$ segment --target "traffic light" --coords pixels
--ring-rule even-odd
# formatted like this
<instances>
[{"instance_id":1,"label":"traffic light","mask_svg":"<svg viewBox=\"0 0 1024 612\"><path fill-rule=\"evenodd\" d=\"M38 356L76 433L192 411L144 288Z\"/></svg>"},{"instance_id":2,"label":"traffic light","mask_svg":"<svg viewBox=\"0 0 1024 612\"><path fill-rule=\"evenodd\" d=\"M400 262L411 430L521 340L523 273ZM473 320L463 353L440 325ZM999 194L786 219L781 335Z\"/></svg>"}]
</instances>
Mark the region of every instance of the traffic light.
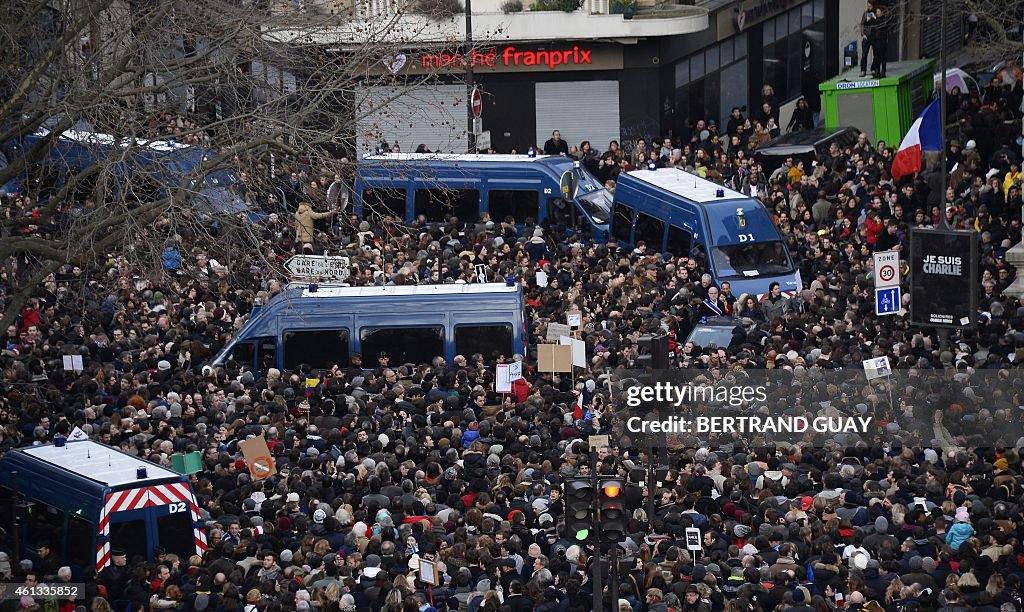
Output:
<instances>
[{"instance_id":1,"label":"traffic light","mask_svg":"<svg viewBox=\"0 0 1024 612\"><path fill-rule=\"evenodd\" d=\"M647 369L667 369L669 356L669 337L666 335L642 335L637 340L638 356L636 361L637 367Z\"/></svg>"},{"instance_id":2,"label":"traffic light","mask_svg":"<svg viewBox=\"0 0 1024 612\"><path fill-rule=\"evenodd\" d=\"M625 485L624 481L616 478L607 478L599 480L600 532L601 543L619 543L625 541L627 533L629 517L627 509L624 491Z\"/></svg>"},{"instance_id":3,"label":"traffic light","mask_svg":"<svg viewBox=\"0 0 1024 612\"><path fill-rule=\"evenodd\" d=\"M564 495L566 506L566 536L570 542L581 543L589 541L591 533L595 525L594 507L595 491L590 478L569 478L564 484Z\"/></svg>"}]
</instances>

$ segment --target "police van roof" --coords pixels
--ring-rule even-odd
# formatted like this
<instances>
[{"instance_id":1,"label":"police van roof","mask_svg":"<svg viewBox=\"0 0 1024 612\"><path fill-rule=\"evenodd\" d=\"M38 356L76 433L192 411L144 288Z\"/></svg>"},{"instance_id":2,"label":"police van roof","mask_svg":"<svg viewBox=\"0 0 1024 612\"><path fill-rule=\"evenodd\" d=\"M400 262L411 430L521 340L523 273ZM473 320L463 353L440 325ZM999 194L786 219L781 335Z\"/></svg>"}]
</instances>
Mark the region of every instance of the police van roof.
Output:
<instances>
[{"instance_id":1,"label":"police van roof","mask_svg":"<svg viewBox=\"0 0 1024 612\"><path fill-rule=\"evenodd\" d=\"M398 162L402 161L415 162L529 162L534 162L560 156L539 155L532 157L525 154L464 154L442 153L386 153L366 155L362 159L366 161L385 161Z\"/></svg>"},{"instance_id":2,"label":"police van roof","mask_svg":"<svg viewBox=\"0 0 1024 612\"><path fill-rule=\"evenodd\" d=\"M627 175L697 203L708 203L721 200L748 199L748 196L680 169L676 168L660 168L655 170L639 169L628 172ZM716 195L721 189L723 197Z\"/></svg>"},{"instance_id":3,"label":"police van roof","mask_svg":"<svg viewBox=\"0 0 1024 612\"><path fill-rule=\"evenodd\" d=\"M20 452L65 471L84 477L110 487L129 484L141 484L170 479L181 479L181 475L150 462L133 456L111 447L89 440L67 441L62 447L51 444L23 448ZM138 478L137 472L138 468L146 468L146 478Z\"/></svg>"},{"instance_id":4,"label":"police van roof","mask_svg":"<svg viewBox=\"0 0 1024 612\"><path fill-rule=\"evenodd\" d=\"M300 297L313 298L342 297L348 298L363 297L461 295L499 294L506 293L513 294L519 291L519 287L515 285L510 287L503 283L449 283L448 284L416 285L374 286L350 287L320 287L314 292L309 290L308 286L302 289Z\"/></svg>"}]
</instances>

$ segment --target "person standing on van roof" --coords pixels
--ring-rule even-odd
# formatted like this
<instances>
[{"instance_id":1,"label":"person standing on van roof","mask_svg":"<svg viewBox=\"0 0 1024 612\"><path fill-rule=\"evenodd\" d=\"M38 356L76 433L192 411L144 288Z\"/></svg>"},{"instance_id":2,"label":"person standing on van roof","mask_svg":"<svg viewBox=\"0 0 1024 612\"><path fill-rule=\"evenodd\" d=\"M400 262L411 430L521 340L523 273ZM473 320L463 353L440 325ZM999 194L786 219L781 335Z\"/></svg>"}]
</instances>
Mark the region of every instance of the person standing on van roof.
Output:
<instances>
[{"instance_id":1,"label":"person standing on van roof","mask_svg":"<svg viewBox=\"0 0 1024 612\"><path fill-rule=\"evenodd\" d=\"M547 155L561 155L568 156L569 152L567 143L561 139L560 131L555 129L552 133L552 137L545 142L544 147L544 153Z\"/></svg>"},{"instance_id":2,"label":"person standing on van roof","mask_svg":"<svg viewBox=\"0 0 1024 612\"><path fill-rule=\"evenodd\" d=\"M295 214L296 224L296 243L299 245L313 242L314 222L317 220L326 218L331 216L336 212L333 210L326 212L318 212L314 211L308 202L301 202L298 207Z\"/></svg>"}]
</instances>

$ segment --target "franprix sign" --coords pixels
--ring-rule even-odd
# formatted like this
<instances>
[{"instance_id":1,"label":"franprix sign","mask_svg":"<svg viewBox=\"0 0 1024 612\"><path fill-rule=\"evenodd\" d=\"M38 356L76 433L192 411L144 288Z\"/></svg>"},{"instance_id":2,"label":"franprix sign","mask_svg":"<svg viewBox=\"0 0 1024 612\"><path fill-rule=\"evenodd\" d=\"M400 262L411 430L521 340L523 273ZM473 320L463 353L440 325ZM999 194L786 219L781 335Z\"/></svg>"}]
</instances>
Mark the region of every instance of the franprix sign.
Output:
<instances>
[{"instance_id":1,"label":"franprix sign","mask_svg":"<svg viewBox=\"0 0 1024 612\"><path fill-rule=\"evenodd\" d=\"M977 288L977 269L978 233L974 232L916 228L911 231L910 274L911 295L910 312L912 324L927 327L974 328L978 303Z\"/></svg>"},{"instance_id":2,"label":"franprix sign","mask_svg":"<svg viewBox=\"0 0 1024 612\"><path fill-rule=\"evenodd\" d=\"M415 52L407 51L402 56L408 58L394 74L419 75L450 72L461 72L471 65L478 73L535 72L552 72L594 70L618 70L624 67L622 46L612 44L589 44L526 46L509 44L490 47L479 47L468 51L451 49L423 50ZM389 65L375 62L367 68L371 71L379 71Z\"/></svg>"}]
</instances>

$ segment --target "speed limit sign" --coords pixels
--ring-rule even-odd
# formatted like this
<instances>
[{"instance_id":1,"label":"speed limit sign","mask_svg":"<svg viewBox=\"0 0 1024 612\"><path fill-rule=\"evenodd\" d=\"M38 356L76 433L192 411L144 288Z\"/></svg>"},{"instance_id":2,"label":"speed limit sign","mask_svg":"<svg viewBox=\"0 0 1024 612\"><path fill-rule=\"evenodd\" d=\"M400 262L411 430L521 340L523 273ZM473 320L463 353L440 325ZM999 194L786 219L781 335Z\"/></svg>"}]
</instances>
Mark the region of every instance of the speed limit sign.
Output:
<instances>
[{"instance_id":1,"label":"speed limit sign","mask_svg":"<svg viewBox=\"0 0 1024 612\"><path fill-rule=\"evenodd\" d=\"M899 262L899 251L875 252L873 256L874 268L874 285L876 289L896 287L900 285Z\"/></svg>"}]
</instances>

